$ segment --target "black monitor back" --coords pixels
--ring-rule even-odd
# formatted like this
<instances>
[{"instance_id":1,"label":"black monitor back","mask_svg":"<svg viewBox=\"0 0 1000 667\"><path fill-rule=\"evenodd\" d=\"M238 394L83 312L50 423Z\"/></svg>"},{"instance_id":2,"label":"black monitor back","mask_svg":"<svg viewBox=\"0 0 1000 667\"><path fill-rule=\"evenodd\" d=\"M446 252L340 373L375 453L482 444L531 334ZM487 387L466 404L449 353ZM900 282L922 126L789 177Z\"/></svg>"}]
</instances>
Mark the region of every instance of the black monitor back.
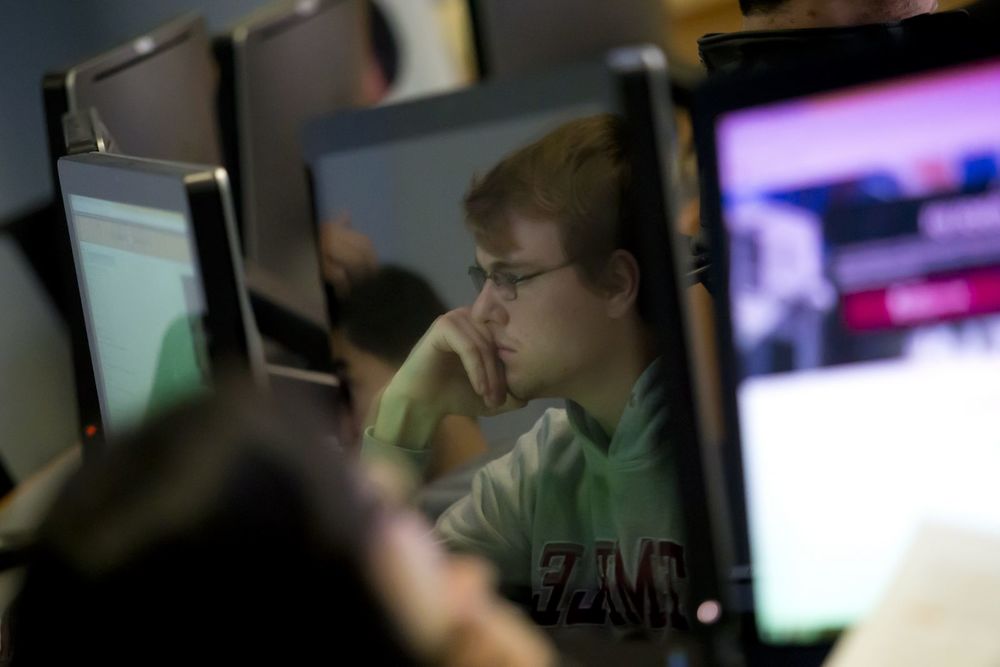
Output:
<instances>
[{"instance_id":1,"label":"black monitor back","mask_svg":"<svg viewBox=\"0 0 1000 667\"><path fill-rule=\"evenodd\" d=\"M485 76L496 77L511 76L600 55L612 48L639 43L653 44L665 49L668 23L665 3L661 0L550 0L543 2L530 0L469 0L481 73Z\"/></svg>"},{"instance_id":2,"label":"black monitor back","mask_svg":"<svg viewBox=\"0 0 1000 667\"><path fill-rule=\"evenodd\" d=\"M363 68L368 46L367 5L360 0L301 0L279 2L246 19L214 43L222 74L219 103L227 165L233 176L244 251L248 261L267 272L281 277L316 317L323 317L323 305L313 230L311 200L299 140L303 122L361 102Z\"/></svg>"},{"instance_id":3,"label":"black monitor back","mask_svg":"<svg viewBox=\"0 0 1000 667\"><path fill-rule=\"evenodd\" d=\"M49 146L54 161L66 153L63 126L63 114L94 108L121 152L153 159L175 160L206 164L220 164L221 153L213 103L217 78L203 18L192 14L173 20L106 52L63 70L46 74L43 83Z\"/></svg>"}]
</instances>

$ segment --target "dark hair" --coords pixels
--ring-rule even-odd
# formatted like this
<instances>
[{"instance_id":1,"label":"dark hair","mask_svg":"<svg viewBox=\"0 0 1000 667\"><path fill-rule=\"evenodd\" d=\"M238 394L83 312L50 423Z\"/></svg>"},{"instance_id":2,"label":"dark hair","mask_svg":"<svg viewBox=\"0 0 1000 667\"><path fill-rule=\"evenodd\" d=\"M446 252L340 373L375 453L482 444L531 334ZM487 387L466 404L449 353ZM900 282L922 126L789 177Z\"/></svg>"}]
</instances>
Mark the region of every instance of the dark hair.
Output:
<instances>
[{"instance_id":1,"label":"dark hair","mask_svg":"<svg viewBox=\"0 0 1000 667\"><path fill-rule=\"evenodd\" d=\"M474 180L464 200L467 224L484 247L503 251L510 247L509 224L512 215L553 222L559 227L562 244L568 258L575 260L583 275L593 281L599 276L608 258L615 249L627 246L625 242L627 231L623 201L630 179L630 170L624 147L624 122L612 114L601 114L574 120L563 125L531 144L507 156L484 176Z\"/></svg>"},{"instance_id":2,"label":"dark hair","mask_svg":"<svg viewBox=\"0 0 1000 667\"><path fill-rule=\"evenodd\" d=\"M755 14L763 14L776 9L785 4L787 4L788 0L740 0L740 7L744 16L749 16Z\"/></svg>"},{"instance_id":3,"label":"dark hair","mask_svg":"<svg viewBox=\"0 0 1000 667\"><path fill-rule=\"evenodd\" d=\"M420 276L401 267L386 265L353 286L348 297L341 305L339 324L352 344L394 365L401 365L415 344L436 319L448 310L430 285Z\"/></svg>"},{"instance_id":4,"label":"dark hair","mask_svg":"<svg viewBox=\"0 0 1000 667\"><path fill-rule=\"evenodd\" d=\"M378 505L365 495L339 452L304 423L305 419L245 394L235 399L215 399L156 420L129 440L116 445L105 459L84 466L63 490L42 525L30 556L23 589L13 609L13 664L59 664L92 660L102 664L182 663L189 660L238 662L294 661L296 656L323 661L360 652L375 664L412 664L382 601L373 593L365 566Z\"/></svg>"}]
</instances>

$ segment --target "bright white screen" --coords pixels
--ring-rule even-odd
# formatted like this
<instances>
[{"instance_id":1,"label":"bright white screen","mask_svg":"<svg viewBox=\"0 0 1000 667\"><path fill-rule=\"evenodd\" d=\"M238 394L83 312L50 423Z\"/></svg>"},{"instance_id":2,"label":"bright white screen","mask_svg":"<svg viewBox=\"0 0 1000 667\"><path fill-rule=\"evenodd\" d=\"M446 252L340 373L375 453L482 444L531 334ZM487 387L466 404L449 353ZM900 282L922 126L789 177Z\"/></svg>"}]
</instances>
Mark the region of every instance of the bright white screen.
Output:
<instances>
[{"instance_id":1,"label":"bright white screen","mask_svg":"<svg viewBox=\"0 0 1000 667\"><path fill-rule=\"evenodd\" d=\"M155 412L199 391L206 381L202 319L205 309L185 217L177 212L136 206L75 195L69 195L88 334L106 430L111 434L120 434Z\"/></svg>"}]
</instances>

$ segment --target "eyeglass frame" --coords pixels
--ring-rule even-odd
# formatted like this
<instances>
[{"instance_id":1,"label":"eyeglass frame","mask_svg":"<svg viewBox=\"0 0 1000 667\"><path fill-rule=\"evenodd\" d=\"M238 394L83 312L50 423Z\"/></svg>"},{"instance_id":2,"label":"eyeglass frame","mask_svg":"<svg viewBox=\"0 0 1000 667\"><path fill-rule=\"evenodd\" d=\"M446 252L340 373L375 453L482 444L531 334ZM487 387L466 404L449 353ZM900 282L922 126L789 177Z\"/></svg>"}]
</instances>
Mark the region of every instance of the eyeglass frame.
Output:
<instances>
[{"instance_id":1,"label":"eyeglass frame","mask_svg":"<svg viewBox=\"0 0 1000 667\"><path fill-rule=\"evenodd\" d=\"M494 271L488 272L482 267L478 265L468 266L468 274L478 295L485 288L487 281L492 282L505 301L514 301L518 298L517 286L521 283L540 276L549 273L571 266L576 263L576 260L569 260L557 266L545 269L529 274L520 276L508 271Z\"/></svg>"}]
</instances>

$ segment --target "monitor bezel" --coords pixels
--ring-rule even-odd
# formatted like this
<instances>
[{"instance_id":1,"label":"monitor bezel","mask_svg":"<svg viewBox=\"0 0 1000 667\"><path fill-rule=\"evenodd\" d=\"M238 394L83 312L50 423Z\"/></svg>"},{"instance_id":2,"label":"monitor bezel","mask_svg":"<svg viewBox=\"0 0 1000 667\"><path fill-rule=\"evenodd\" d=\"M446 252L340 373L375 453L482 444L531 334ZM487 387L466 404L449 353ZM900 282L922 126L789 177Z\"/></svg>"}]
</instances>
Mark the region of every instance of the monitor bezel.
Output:
<instances>
[{"instance_id":1,"label":"monitor bezel","mask_svg":"<svg viewBox=\"0 0 1000 667\"><path fill-rule=\"evenodd\" d=\"M654 47L634 47L610 51L607 62L616 79L619 111L625 119L627 148L632 170L631 196L639 224L637 245L643 278L640 296L658 341L665 367L670 369L660 380L665 405L670 412L670 443L674 450L683 511L689 578L689 610L695 662L722 664L732 656L737 638L737 609L727 583L727 566L731 556L724 508L707 426L701 405L697 376L700 371L694 352L693 336L697 335L689 292L691 288L690 255L686 239L677 229L678 196L673 185L678 147L668 63L660 50Z\"/></svg>"}]
</instances>

